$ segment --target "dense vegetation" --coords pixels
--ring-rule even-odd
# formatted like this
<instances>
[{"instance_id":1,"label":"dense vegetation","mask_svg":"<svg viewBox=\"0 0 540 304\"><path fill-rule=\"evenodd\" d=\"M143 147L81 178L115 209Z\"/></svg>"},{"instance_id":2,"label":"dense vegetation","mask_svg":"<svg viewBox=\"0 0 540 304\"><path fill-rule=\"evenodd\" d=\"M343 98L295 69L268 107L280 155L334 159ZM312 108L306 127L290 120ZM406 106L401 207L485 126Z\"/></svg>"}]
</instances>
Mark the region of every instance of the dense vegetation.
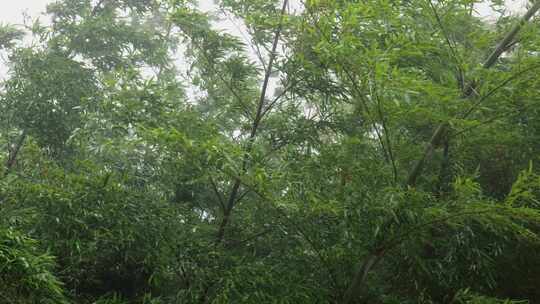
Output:
<instances>
[{"instance_id":1,"label":"dense vegetation","mask_svg":"<svg viewBox=\"0 0 540 304\"><path fill-rule=\"evenodd\" d=\"M474 14L475 0L307 0L293 4L286 0L219 0L220 17L232 20L244 39L220 29L219 22L190 0L56 0L46 8L51 23L29 22L24 26L0 25L0 46L8 71L0 90L0 271L0 303L162 304L181 303L540 303L540 76L540 25L535 15L540 2L532 3L523 17L504 14L494 23L485 23Z\"/></svg>"}]
</instances>

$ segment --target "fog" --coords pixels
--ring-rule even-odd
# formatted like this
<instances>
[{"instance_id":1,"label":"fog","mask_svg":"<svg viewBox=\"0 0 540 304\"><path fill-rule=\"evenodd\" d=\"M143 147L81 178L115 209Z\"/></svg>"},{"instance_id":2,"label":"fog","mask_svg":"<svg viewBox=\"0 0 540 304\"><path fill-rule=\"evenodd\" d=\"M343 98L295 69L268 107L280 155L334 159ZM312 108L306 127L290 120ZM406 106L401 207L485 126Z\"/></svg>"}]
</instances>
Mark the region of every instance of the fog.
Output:
<instances>
[{"instance_id":1,"label":"fog","mask_svg":"<svg viewBox=\"0 0 540 304\"><path fill-rule=\"evenodd\" d=\"M4 0L0 12L0 23L11 23L20 24L24 22L23 14L25 13L30 16L35 17L45 10L46 4L54 2L51 0ZM506 7L513 12L518 12L523 8L527 1L525 0L506 0ZM493 15L493 12L490 7L488 2L486 2L477 6L477 10L478 14L484 17L488 17ZM200 6L205 10L210 10L214 7L213 0L200 0Z\"/></svg>"}]
</instances>

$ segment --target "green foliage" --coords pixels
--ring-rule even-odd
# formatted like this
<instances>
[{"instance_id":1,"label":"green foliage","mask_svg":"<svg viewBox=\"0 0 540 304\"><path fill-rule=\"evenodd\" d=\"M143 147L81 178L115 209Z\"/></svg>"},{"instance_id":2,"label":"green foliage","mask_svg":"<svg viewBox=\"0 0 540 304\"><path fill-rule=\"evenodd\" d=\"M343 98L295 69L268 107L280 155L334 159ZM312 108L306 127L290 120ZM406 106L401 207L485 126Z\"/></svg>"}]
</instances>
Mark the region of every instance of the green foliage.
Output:
<instances>
[{"instance_id":1,"label":"green foliage","mask_svg":"<svg viewBox=\"0 0 540 304\"><path fill-rule=\"evenodd\" d=\"M110 173L99 171L82 163L78 167L85 170L77 174L66 174L58 169L50 168L47 173L47 184L39 183L18 183L10 187L10 192L4 194L6 205L15 204L33 210L35 215L32 220L24 223L22 227L32 227L33 235L48 245L50 252L58 257L58 263L61 270L57 275L65 282L67 289L76 292L76 296L98 296L103 293L116 291L129 298L141 297L144 293L163 288L163 280L169 279L177 264L177 257L183 249L182 243L188 241L189 230L187 224L180 223L189 220L163 202L152 201L151 197L132 188L129 192L125 184Z\"/></svg>"},{"instance_id":2,"label":"green foliage","mask_svg":"<svg viewBox=\"0 0 540 304\"><path fill-rule=\"evenodd\" d=\"M165 25L164 16L160 14L158 1L137 0L133 1L99 1L95 7L90 0L76 1L57 1L50 4L47 9L48 13L52 15L53 27L53 36L48 42L51 48L60 52L75 52L89 59L97 68L107 71L112 69L125 68L133 64L163 65L167 60L167 47L163 48L164 43L168 43L167 38L162 36L160 30ZM153 11L154 18L145 18L149 11Z\"/></svg>"},{"instance_id":3,"label":"green foliage","mask_svg":"<svg viewBox=\"0 0 540 304\"><path fill-rule=\"evenodd\" d=\"M0 106L2 110L3 123L10 128L15 127L34 137L42 147L48 149L57 154L66 150L66 143L74 129L82 125L82 117L86 111L91 111L95 101L96 83L92 72L80 63L55 53L35 51L30 49L21 49L12 54L12 62L11 77L5 84L5 93L2 97Z\"/></svg>"},{"instance_id":4,"label":"green foliage","mask_svg":"<svg viewBox=\"0 0 540 304\"><path fill-rule=\"evenodd\" d=\"M521 206L533 208L540 209L540 202L536 199L539 197L540 183L540 177L534 172L531 163L529 169L522 171L513 185L511 190L506 199L507 203L512 206Z\"/></svg>"},{"instance_id":5,"label":"green foliage","mask_svg":"<svg viewBox=\"0 0 540 304\"><path fill-rule=\"evenodd\" d=\"M0 50L8 49L14 46L15 45L15 41L20 40L24 37L24 31L20 30L15 27L8 25L0 24Z\"/></svg>"},{"instance_id":6,"label":"green foliage","mask_svg":"<svg viewBox=\"0 0 540 304\"><path fill-rule=\"evenodd\" d=\"M48 253L41 249L36 240L30 238L10 228L0 228L0 298L3 303L9 304L58 303L68 303L64 296L63 286L53 273L55 262L54 258Z\"/></svg>"},{"instance_id":7,"label":"green foliage","mask_svg":"<svg viewBox=\"0 0 540 304\"><path fill-rule=\"evenodd\" d=\"M454 299L455 303L481 304L494 304L498 303L505 304L527 304L529 301L520 301L506 300L488 297L479 295L472 293L467 288L457 293Z\"/></svg>"},{"instance_id":8,"label":"green foliage","mask_svg":"<svg viewBox=\"0 0 540 304\"><path fill-rule=\"evenodd\" d=\"M474 0L424 1L343 1L315 0L306 1L218 0L219 14L203 10L195 1L109 0L57 0L47 6L51 24L34 23L24 32L10 25L0 25L0 50L7 55L7 73L0 90L0 228L0 302L12 303L149 304L202 303L530 303L540 302L540 174L537 169L540 142L538 32L537 20L523 22L508 46L499 42L518 22L502 11L502 1L491 2L503 14L493 25L475 16ZM491 64L483 62L499 46L506 48ZM226 19L241 33L219 28Z\"/></svg>"}]
</instances>

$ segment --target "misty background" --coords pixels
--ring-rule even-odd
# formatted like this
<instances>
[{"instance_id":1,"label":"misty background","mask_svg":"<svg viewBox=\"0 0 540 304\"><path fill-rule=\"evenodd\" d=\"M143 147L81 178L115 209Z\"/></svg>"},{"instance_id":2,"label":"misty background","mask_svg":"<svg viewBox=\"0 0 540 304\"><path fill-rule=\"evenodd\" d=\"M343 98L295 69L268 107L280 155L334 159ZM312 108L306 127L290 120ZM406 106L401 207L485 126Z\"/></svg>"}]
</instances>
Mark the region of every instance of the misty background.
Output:
<instances>
[{"instance_id":1,"label":"misty background","mask_svg":"<svg viewBox=\"0 0 540 304\"><path fill-rule=\"evenodd\" d=\"M4 0L0 11L0 22L2 23L23 24L23 14L26 14L34 18L39 16L43 11L44 13L47 4L54 2L54 0ZM528 0L506 0L505 2L507 9L513 13L519 13L525 6ZM485 1L485 2L477 6L477 12L480 16L488 18L493 15L493 11L490 7L489 1ZM216 9L216 7L213 0L200 0L199 4L202 9L206 11L211 11Z\"/></svg>"},{"instance_id":2,"label":"misty background","mask_svg":"<svg viewBox=\"0 0 540 304\"><path fill-rule=\"evenodd\" d=\"M47 4L55 2L55 0L4 0L0 9L0 24L10 24L17 25L30 24L38 17L40 22L47 23L49 18L45 13ZM220 31L224 31L237 37L244 41L248 46L250 43L249 38L242 26L234 18L224 16L221 13L221 18L214 22L214 27ZM475 6L476 14L488 21L497 19L499 16L491 7L491 1L484 1ZM525 10L528 0L505 0L505 6L507 10L506 14L520 14ZM199 0L199 7L202 11L214 14L219 15L219 9L214 0ZM6 76L7 68L5 59L0 52L0 80ZM186 64L179 55L176 60L177 69L183 70ZM295 5L296 1L292 1L290 5L290 11L298 10L299 5ZM257 61L255 54L250 54L253 60ZM273 83L270 87L274 87Z\"/></svg>"}]
</instances>

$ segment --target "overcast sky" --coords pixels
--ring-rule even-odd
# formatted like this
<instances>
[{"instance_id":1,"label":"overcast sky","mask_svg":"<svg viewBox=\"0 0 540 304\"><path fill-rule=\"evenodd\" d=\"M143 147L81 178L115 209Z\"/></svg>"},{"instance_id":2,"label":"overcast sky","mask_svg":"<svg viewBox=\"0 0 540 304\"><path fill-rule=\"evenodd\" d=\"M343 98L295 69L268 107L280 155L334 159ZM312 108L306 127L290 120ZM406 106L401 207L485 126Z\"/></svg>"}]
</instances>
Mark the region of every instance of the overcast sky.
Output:
<instances>
[{"instance_id":1,"label":"overcast sky","mask_svg":"<svg viewBox=\"0 0 540 304\"><path fill-rule=\"evenodd\" d=\"M2 2L0 12L0 24L10 23L11 24L21 24L25 21L23 15L25 14L33 18L40 17L42 21L47 20L47 16L42 16L47 4L55 1L53 0L0 0ZM230 19L226 19L215 24L215 26L232 34L238 36L242 39L246 39L245 35L239 31L240 26L236 24ZM506 5L511 12L518 13L523 10L523 9L528 0L505 0ZM494 19L494 16L488 2L484 4L478 5L476 9L479 15L488 19ZM214 0L199 0L200 6L204 11L211 11L215 9ZM5 71L5 67L0 61L0 79L2 79Z\"/></svg>"},{"instance_id":2,"label":"overcast sky","mask_svg":"<svg viewBox=\"0 0 540 304\"><path fill-rule=\"evenodd\" d=\"M24 14L33 18L40 17L42 21L47 20L47 16L42 16L47 4L55 1L53 0L2 0L2 5L0 11L0 24L10 23L11 24L24 24ZM239 37L241 39L247 40L247 36L240 30L241 26L231 19L224 19L214 24L217 27ZM513 13L518 13L523 10L528 0L505 0L507 8ZM477 13L484 18L492 20L496 18L489 6L489 2L476 6ZM204 11L211 11L215 10L214 0L199 0L200 8ZM7 67L3 63L4 60L0 60L0 82L6 77ZM177 65L179 71L183 71L185 66L181 57L177 57ZM275 88L277 84L277 79L273 79L270 87ZM250 56L253 61L258 61L254 53ZM194 91L188 94L195 96L198 93ZM295 10L296 5L292 5L291 10Z\"/></svg>"},{"instance_id":3,"label":"overcast sky","mask_svg":"<svg viewBox=\"0 0 540 304\"><path fill-rule=\"evenodd\" d=\"M3 0L1 9L0 10L0 23L22 23L23 19L22 15L25 11L29 16L35 17L45 10L46 4L54 1L52 0ZM518 10L523 7L527 0L506 0L507 6L514 11ZM478 7L479 13L483 16L487 16L491 13L488 5L482 5ZM213 0L201 0L201 4L206 8L212 7Z\"/></svg>"}]
</instances>

